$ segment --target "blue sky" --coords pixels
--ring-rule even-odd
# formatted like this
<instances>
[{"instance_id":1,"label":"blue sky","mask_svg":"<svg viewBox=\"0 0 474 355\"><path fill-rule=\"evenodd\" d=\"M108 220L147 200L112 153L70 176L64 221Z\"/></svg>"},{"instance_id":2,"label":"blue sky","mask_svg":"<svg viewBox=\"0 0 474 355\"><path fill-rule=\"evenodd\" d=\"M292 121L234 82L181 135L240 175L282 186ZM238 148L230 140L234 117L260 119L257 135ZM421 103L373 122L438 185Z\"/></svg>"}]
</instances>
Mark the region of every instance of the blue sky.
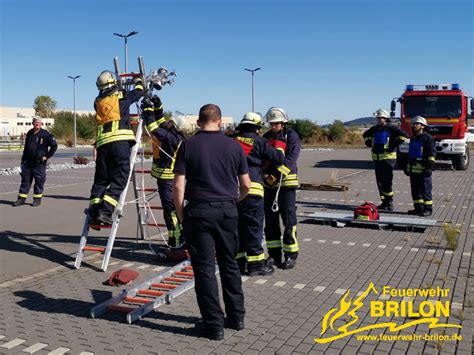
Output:
<instances>
[{"instance_id":1,"label":"blue sky","mask_svg":"<svg viewBox=\"0 0 474 355\"><path fill-rule=\"evenodd\" d=\"M67 75L81 75L76 84L76 109L91 110L96 93L95 80L100 71L113 68L113 57L118 56L124 66L123 39L113 36L113 32L126 33L135 30L140 34L129 39L128 54L129 69L137 70L137 56L143 56L147 71L164 66L177 71L176 85L160 92L166 109L195 114L203 104L211 102L220 105L224 114L239 120L245 112L251 110L251 75L242 68L262 67L255 75L255 110L264 113L271 105L286 108L291 118L308 118L322 124L338 119L346 120L369 115L379 107L388 107L391 99L400 95L406 84L447 83L459 82L470 94L474 94L473 79L473 6L471 0L252 0L168 0L114 0L0 0L0 69L0 106L31 107L36 96L47 95L57 100L59 108L73 108L72 82Z\"/></svg>"}]
</instances>

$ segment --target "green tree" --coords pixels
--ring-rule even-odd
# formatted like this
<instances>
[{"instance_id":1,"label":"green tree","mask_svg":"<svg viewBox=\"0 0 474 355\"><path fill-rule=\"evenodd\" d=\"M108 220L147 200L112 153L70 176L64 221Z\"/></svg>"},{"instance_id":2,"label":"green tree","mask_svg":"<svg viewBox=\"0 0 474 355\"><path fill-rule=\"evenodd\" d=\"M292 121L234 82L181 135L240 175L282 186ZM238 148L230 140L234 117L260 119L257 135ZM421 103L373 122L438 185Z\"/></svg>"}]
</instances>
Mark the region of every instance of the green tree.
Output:
<instances>
[{"instance_id":1,"label":"green tree","mask_svg":"<svg viewBox=\"0 0 474 355\"><path fill-rule=\"evenodd\" d=\"M56 109L57 101L52 98L48 96L42 95L35 98L33 107L35 110L35 114L39 116L44 118L48 117L53 117L54 112Z\"/></svg>"},{"instance_id":2,"label":"green tree","mask_svg":"<svg viewBox=\"0 0 474 355\"><path fill-rule=\"evenodd\" d=\"M316 129L316 127L315 123L307 119L297 119L289 122L290 126L297 132L300 137L300 139L304 140L311 137Z\"/></svg>"},{"instance_id":3,"label":"green tree","mask_svg":"<svg viewBox=\"0 0 474 355\"><path fill-rule=\"evenodd\" d=\"M345 135L345 129L344 124L343 122L339 120L335 120L329 127L328 133L330 140L335 142L339 142L343 140Z\"/></svg>"}]
</instances>

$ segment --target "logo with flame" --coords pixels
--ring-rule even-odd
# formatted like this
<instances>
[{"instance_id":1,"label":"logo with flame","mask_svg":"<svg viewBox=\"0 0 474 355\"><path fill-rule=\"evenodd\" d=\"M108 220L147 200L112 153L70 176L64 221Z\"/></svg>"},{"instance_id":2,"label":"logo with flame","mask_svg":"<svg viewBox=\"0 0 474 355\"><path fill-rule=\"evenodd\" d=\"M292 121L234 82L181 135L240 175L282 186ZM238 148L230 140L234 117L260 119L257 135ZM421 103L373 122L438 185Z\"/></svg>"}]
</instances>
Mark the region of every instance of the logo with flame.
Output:
<instances>
[{"instance_id":1,"label":"logo with flame","mask_svg":"<svg viewBox=\"0 0 474 355\"><path fill-rule=\"evenodd\" d=\"M356 326L360 319L356 312L364 306L364 300L370 292L377 294L379 293L372 281L367 289L359 296L353 300L349 296L350 290L348 290L341 299L339 307L333 308L325 314L322 323L322 327L320 337L314 339L315 343L325 344L342 338L373 329L386 329L391 332L397 332L403 329L421 324L428 324L430 329L443 327L448 328L462 328L462 326L454 324L446 324L438 323L439 319L435 317L425 317L409 321L405 323L398 324L394 322L387 322L360 327ZM343 316L346 316L346 319L351 318L343 325L335 328L335 322ZM330 330L337 333L335 335L322 337Z\"/></svg>"}]
</instances>

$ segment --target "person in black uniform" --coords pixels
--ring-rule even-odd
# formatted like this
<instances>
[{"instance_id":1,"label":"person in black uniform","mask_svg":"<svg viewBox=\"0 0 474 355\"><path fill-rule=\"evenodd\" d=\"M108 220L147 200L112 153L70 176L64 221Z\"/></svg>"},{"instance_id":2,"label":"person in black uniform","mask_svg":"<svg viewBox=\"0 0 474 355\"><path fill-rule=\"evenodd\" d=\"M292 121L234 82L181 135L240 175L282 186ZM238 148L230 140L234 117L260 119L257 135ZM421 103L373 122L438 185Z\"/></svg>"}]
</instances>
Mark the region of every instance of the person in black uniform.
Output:
<instances>
[{"instance_id":1,"label":"person in black uniform","mask_svg":"<svg viewBox=\"0 0 474 355\"><path fill-rule=\"evenodd\" d=\"M378 208L384 210L392 211L394 208L393 201L394 193L392 189L393 177L393 171L395 167L397 156L397 148L403 141L408 141L407 134L395 126L389 123L389 115L386 110L380 109L373 113L377 120L377 125L373 126L364 132L363 136L366 146L372 148L372 156L375 166L375 172L378 189L382 203Z\"/></svg>"},{"instance_id":2,"label":"person in black uniform","mask_svg":"<svg viewBox=\"0 0 474 355\"><path fill-rule=\"evenodd\" d=\"M146 98L143 103L143 117L148 129L160 142L160 153L157 159L153 159L151 175L157 179L158 190L163 210L163 214L168 233L168 245L171 247L180 247L183 242L181 235L182 227L177 218L173 200L172 191L174 175L173 170L175 162L175 155L179 146L185 138L184 134L178 130L172 119L167 120L163 114L163 104L158 96L154 96L151 101Z\"/></svg>"},{"instance_id":3,"label":"person in black uniform","mask_svg":"<svg viewBox=\"0 0 474 355\"><path fill-rule=\"evenodd\" d=\"M129 177L131 148L135 143L135 136L130 124L129 107L143 96L143 87L140 79L134 79L135 86L133 91L119 90L117 80L114 73L105 70L98 77L96 83L99 93L93 105L96 111L96 118L98 125L98 134L95 144L97 150L96 167L93 185L91 189L89 216L89 225L96 225L100 224L107 225L112 225L112 214L119 201L120 196L126 185Z\"/></svg>"},{"instance_id":4,"label":"person in black uniform","mask_svg":"<svg viewBox=\"0 0 474 355\"><path fill-rule=\"evenodd\" d=\"M288 116L285 110L273 106L266 114L266 119L272 128L263 137L267 139L270 145L285 152L284 164L280 166L269 164L264 170L264 186L265 234L269 257L266 264L275 265L283 269L291 269L295 267L299 249L297 240L296 195L296 189L299 185L297 174L297 160L300 154L301 144L298 134L292 129L284 126L288 120ZM283 238L281 231L279 218L280 214L284 225ZM282 251L285 255L282 263Z\"/></svg>"},{"instance_id":5,"label":"person in black uniform","mask_svg":"<svg viewBox=\"0 0 474 355\"><path fill-rule=\"evenodd\" d=\"M57 149L57 144L53 135L42 128L42 118L36 115L33 119L33 128L27 132L23 153L21 160L21 184L17 200L12 205L16 207L25 204L33 179L35 180L34 189L33 202L31 206L39 206L41 203L42 195L46 178L46 162L53 156Z\"/></svg>"},{"instance_id":6,"label":"person in black uniform","mask_svg":"<svg viewBox=\"0 0 474 355\"><path fill-rule=\"evenodd\" d=\"M424 217L432 215L432 172L435 162L436 152L434 142L430 134L425 131L427 127L427 122L425 118L421 116L416 116L411 120L413 136L410 140L407 169L405 173L410 176L411 192L414 206L413 210L407 212L411 215L416 215Z\"/></svg>"},{"instance_id":7,"label":"person in black uniform","mask_svg":"<svg viewBox=\"0 0 474 355\"><path fill-rule=\"evenodd\" d=\"M237 258L242 275L247 268L248 276L268 275L274 272L273 266L265 264L265 254L262 246L263 236L264 211L262 169L265 162L279 166L283 164L284 158L284 154L283 150L278 150L274 148L263 138L258 135L259 131L264 124L260 115L252 112L247 112L244 116L241 121L238 128L239 132L234 137L242 147L247 158L247 162L249 167L249 174L251 181L251 186L249 194L241 201L237 205L239 213L238 236L239 234L239 252Z\"/></svg>"},{"instance_id":8,"label":"person in black uniform","mask_svg":"<svg viewBox=\"0 0 474 355\"><path fill-rule=\"evenodd\" d=\"M178 219L183 222L183 229L195 276L195 290L202 320L196 324L196 331L213 340L222 340L224 336L224 326L238 330L243 329L245 310L240 271L236 259L238 244L236 233L238 218L236 203L244 198L250 189L247 160L241 147L236 141L224 135L220 129L221 123L221 111L217 105L208 104L201 107L197 123L200 128L196 135L183 142L178 150L174 171L175 175L173 194ZM219 301L215 262L216 258L218 263L227 319L225 324L224 315ZM184 198L189 202L184 208Z\"/></svg>"}]
</instances>

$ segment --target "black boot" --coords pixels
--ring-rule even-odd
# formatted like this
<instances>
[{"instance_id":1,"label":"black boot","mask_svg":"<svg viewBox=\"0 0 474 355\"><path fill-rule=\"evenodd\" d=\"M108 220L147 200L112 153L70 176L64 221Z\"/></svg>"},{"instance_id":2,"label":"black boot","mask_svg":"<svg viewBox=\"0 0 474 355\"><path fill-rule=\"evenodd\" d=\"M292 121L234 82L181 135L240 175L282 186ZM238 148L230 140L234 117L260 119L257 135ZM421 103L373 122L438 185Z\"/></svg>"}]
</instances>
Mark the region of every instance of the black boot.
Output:
<instances>
[{"instance_id":1,"label":"black boot","mask_svg":"<svg viewBox=\"0 0 474 355\"><path fill-rule=\"evenodd\" d=\"M13 207L17 207L25 204L26 199L24 198L18 198L12 205Z\"/></svg>"},{"instance_id":2,"label":"black boot","mask_svg":"<svg viewBox=\"0 0 474 355\"><path fill-rule=\"evenodd\" d=\"M111 216L108 214L100 210L96 218L97 222L101 223L106 226L111 226L113 222Z\"/></svg>"},{"instance_id":3,"label":"black boot","mask_svg":"<svg viewBox=\"0 0 474 355\"><path fill-rule=\"evenodd\" d=\"M269 253L269 255L267 259L265 260L265 264L269 266L281 267L282 263L281 259L282 259L281 253Z\"/></svg>"},{"instance_id":4,"label":"black boot","mask_svg":"<svg viewBox=\"0 0 474 355\"><path fill-rule=\"evenodd\" d=\"M297 253L293 253L295 254L289 254L285 255L285 259L282 264L281 267L283 269L292 269L295 267L296 263Z\"/></svg>"},{"instance_id":5,"label":"black boot","mask_svg":"<svg viewBox=\"0 0 474 355\"><path fill-rule=\"evenodd\" d=\"M407 214L411 215L415 215L420 216L418 215L423 214L423 208L421 204L416 203L415 205L414 203L414 209L408 211Z\"/></svg>"},{"instance_id":6,"label":"black boot","mask_svg":"<svg viewBox=\"0 0 474 355\"><path fill-rule=\"evenodd\" d=\"M266 261L263 262L250 262L247 264L248 270L248 275L252 277L255 276L265 276L270 275L274 273L274 269L272 265L268 265Z\"/></svg>"},{"instance_id":7,"label":"black boot","mask_svg":"<svg viewBox=\"0 0 474 355\"><path fill-rule=\"evenodd\" d=\"M31 206L34 207L40 206L41 204L41 198L34 198L33 202Z\"/></svg>"},{"instance_id":8,"label":"black boot","mask_svg":"<svg viewBox=\"0 0 474 355\"><path fill-rule=\"evenodd\" d=\"M383 210L392 211L394 210L394 205L392 200L385 199L378 207L379 210Z\"/></svg>"}]
</instances>

